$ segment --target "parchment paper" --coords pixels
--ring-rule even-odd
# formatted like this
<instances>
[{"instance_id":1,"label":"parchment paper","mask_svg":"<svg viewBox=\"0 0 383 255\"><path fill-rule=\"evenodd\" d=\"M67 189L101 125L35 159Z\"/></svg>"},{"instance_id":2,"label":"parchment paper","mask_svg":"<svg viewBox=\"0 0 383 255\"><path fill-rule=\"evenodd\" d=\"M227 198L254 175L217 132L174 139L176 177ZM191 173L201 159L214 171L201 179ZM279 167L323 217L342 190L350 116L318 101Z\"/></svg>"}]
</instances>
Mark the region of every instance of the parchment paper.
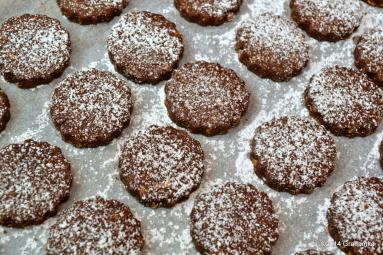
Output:
<instances>
[{"instance_id":1,"label":"parchment paper","mask_svg":"<svg viewBox=\"0 0 383 255\"><path fill-rule=\"evenodd\" d=\"M10 17L27 13L41 13L59 19L70 32L72 43L71 65L62 76L49 84L30 90L22 90L0 78L0 86L10 97L12 117L5 131L0 134L0 147L30 138L47 141L61 148L72 165L74 177L70 200L60 207L60 211L72 205L74 201L99 195L109 198L115 198L127 204L142 222L145 241L145 254L196 254L189 232L189 216L195 196L199 193L205 191L213 184L228 180L232 180L254 184L269 195L273 201L280 220L280 237L274 249L274 255L292 254L296 251L311 248L333 251L337 254L342 254L328 235L326 213L332 193L346 181L356 176L382 176L383 172L378 163L378 145L383 135L381 126L375 134L365 138L336 138L338 155L337 168L323 187L316 190L313 194L293 196L289 194L276 192L269 188L254 174L252 165L248 156L250 150L249 143L257 126L275 116L294 114L302 116L309 116L303 104L303 91L310 77L326 65L340 64L353 67L353 54L354 44L352 38L335 44L317 41L308 37L311 47L311 55L310 64L301 75L286 83L276 83L269 80L261 79L249 71L239 62L234 49L235 28L244 20L259 12L269 11L286 16L290 15L288 0L246 0L234 21L218 27L202 27L184 20L175 8L172 0L131 0L124 13L134 10L146 10L162 14L175 23L184 36L185 52L181 64L196 60L206 60L219 63L235 70L246 82L252 93L250 107L240 126L232 130L226 135L209 138L199 135L192 135L201 142L205 151L207 171L201 186L188 200L170 209L155 209L145 208L125 190L118 177L117 166L117 152L127 136L151 124L174 125L168 117L164 104L164 82L156 86L135 84L128 82L133 91L135 100L134 111L131 124L120 137L107 146L94 149L76 149L72 145L64 143L49 118L47 106L52 92L56 85L70 73L80 69L94 67L115 72L107 56L106 39L113 24L117 23L118 17L106 24L83 26L70 22L62 16L55 0L0 0L0 23ZM8 255L13 254L45 254L45 248L48 228L55 220L54 216L40 225L21 229L0 227L0 254ZM369 28L383 24L383 10L365 5L367 14L354 37Z\"/></svg>"}]
</instances>

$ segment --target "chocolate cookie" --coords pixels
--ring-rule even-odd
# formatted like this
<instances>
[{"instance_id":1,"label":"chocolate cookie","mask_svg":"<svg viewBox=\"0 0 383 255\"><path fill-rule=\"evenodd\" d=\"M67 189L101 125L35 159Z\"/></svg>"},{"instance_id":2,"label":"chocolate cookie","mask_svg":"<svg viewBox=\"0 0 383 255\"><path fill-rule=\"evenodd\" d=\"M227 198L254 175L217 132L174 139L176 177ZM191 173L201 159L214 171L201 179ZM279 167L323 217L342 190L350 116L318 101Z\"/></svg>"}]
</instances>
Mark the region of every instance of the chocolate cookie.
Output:
<instances>
[{"instance_id":1,"label":"chocolate cookie","mask_svg":"<svg viewBox=\"0 0 383 255\"><path fill-rule=\"evenodd\" d=\"M336 160L336 146L334 140L326 129L313 121L293 116L277 118L265 123L257 128L251 146L251 159L253 163L256 174L270 186L278 191L284 191L293 194L298 194L302 193L309 194L317 187L322 186L335 168Z\"/></svg>"},{"instance_id":2,"label":"chocolate cookie","mask_svg":"<svg viewBox=\"0 0 383 255\"><path fill-rule=\"evenodd\" d=\"M0 88L0 132L4 130L8 121L10 120L10 104L7 96Z\"/></svg>"},{"instance_id":3,"label":"chocolate cookie","mask_svg":"<svg viewBox=\"0 0 383 255\"><path fill-rule=\"evenodd\" d=\"M382 139L380 146L380 164L383 169L383 141Z\"/></svg>"},{"instance_id":4,"label":"chocolate cookie","mask_svg":"<svg viewBox=\"0 0 383 255\"><path fill-rule=\"evenodd\" d=\"M328 227L330 235L336 242L340 249L349 254L360 255L374 255L383 254L383 179L373 177L369 178L365 177L360 177L354 180L346 182L340 189L333 194L327 216L328 220Z\"/></svg>"},{"instance_id":5,"label":"chocolate cookie","mask_svg":"<svg viewBox=\"0 0 383 255\"><path fill-rule=\"evenodd\" d=\"M294 255L334 255L334 253L326 251L321 251L311 250L308 250L304 251L298 252Z\"/></svg>"},{"instance_id":6,"label":"chocolate cookie","mask_svg":"<svg viewBox=\"0 0 383 255\"><path fill-rule=\"evenodd\" d=\"M63 155L60 149L45 142L38 142L31 140L27 140L20 144L12 144L5 147L0 150L0 224L5 226L22 227L40 223L57 212L59 204L69 197L72 177L70 165Z\"/></svg>"},{"instance_id":7,"label":"chocolate cookie","mask_svg":"<svg viewBox=\"0 0 383 255\"><path fill-rule=\"evenodd\" d=\"M55 88L50 105L50 110L51 118L57 128L60 132L64 141L68 142L79 148L84 147L95 147L105 145L109 143L115 138L119 136L124 128L128 126L130 119L133 106L131 91L127 86L126 82L118 78L110 72L91 69L89 70L76 72L70 75Z\"/></svg>"},{"instance_id":8,"label":"chocolate cookie","mask_svg":"<svg viewBox=\"0 0 383 255\"><path fill-rule=\"evenodd\" d=\"M124 146L119 158L119 163L120 177L128 191L138 198L141 202L147 206L154 207L170 207L183 200L188 198L191 192L195 190L200 184L205 170L203 162L204 158L204 154L200 143L189 136L186 132L169 127L150 126L148 129L129 139Z\"/></svg>"},{"instance_id":9,"label":"chocolate cookie","mask_svg":"<svg viewBox=\"0 0 383 255\"><path fill-rule=\"evenodd\" d=\"M243 80L237 76L233 70L225 68L218 64L199 61L200 62L189 63L174 72L171 79L167 82L165 88L166 98L165 102L170 118L180 126L187 128L192 132L199 133L209 136L226 133L228 129L239 125L240 119L246 111L248 107L250 95Z\"/></svg>"},{"instance_id":10,"label":"chocolate cookie","mask_svg":"<svg viewBox=\"0 0 383 255\"><path fill-rule=\"evenodd\" d=\"M196 199L191 214L191 235L197 250L203 254L219 254L223 255L240 254L246 255L257 254L270 255L272 251L272 247L277 240L279 235L278 230L278 220L274 212L272 202L268 197L267 194L260 191L254 186L250 184L228 183L211 188L209 192L199 195Z\"/></svg>"},{"instance_id":11,"label":"chocolate cookie","mask_svg":"<svg viewBox=\"0 0 383 255\"><path fill-rule=\"evenodd\" d=\"M306 31L309 35L321 41L327 41L334 42L348 38L359 26L364 15L364 13L361 2L358 0L290 0L291 15L292 19L297 23L299 27Z\"/></svg>"},{"instance_id":12,"label":"chocolate cookie","mask_svg":"<svg viewBox=\"0 0 383 255\"><path fill-rule=\"evenodd\" d=\"M175 0L174 3L176 7L184 18L191 22L197 23L203 26L217 26L229 21L231 21L239 10L242 3L242 0L183 0Z\"/></svg>"},{"instance_id":13,"label":"chocolate cookie","mask_svg":"<svg viewBox=\"0 0 383 255\"><path fill-rule=\"evenodd\" d=\"M17 83L18 87L25 88L35 87L40 84L45 84L60 76L69 64L71 51L71 44L68 31L62 27L59 21L44 15L38 15L24 14L24 15L10 18L1 25L0 30L0 72L8 82Z\"/></svg>"},{"instance_id":14,"label":"chocolate cookie","mask_svg":"<svg viewBox=\"0 0 383 255\"><path fill-rule=\"evenodd\" d=\"M239 60L251 71L263 78L269 78L275 81L287 81L300 73L303 68L307 65L309 58L309 48L304 35L294 23L286 18L268 13L264 13L255 17L251 20L245 21L238 29L236 35L236 50L239 56Z\"/></svg>"},{"instance_id":15,"label":"chocolate cookie","mask_svg":"<svg viewBox=\"0 0 383 255\"><path fill-rule=\"evenodd\" d=\"M351 137L362 136L367 136L373 133L377 128L382 119L383 111L383 99L379 87L370 80L362 73L349 68L338 66L324 68L319 74L313 75L305 92L305 103L311 115L321 123L335 135Z\"/></svg>"},{"instance_id":16,"label":"chocolate cookie","mask_svg":"<svg viewBox=\"0 0 383 255\"><path fill-rule=\"evenodd\" d=\"M176 68L183 53L183 41L181 33L178 32L175 24L169 21L163 15L147 12L132 12L123 16L117 24L113 27L112 32L108 39L108 48L109 56L116 69L128 78L138 83L146 83L155 84L165 79L169 78L174 68Z\"/></svg>"},{"instance_id":17,"label":"chocolate cookie","mask_svg":"<svg viewBox=\"0 0 383 255\"><path fill-rule=\"evenodd\" d=\"M382 7L383 7L383 0L362 0L369 4L373 6Z\"/></svg>"},{"instance_id":18,"label":"chocolate cookie","mask_svg":"<svg viewBox=\"0 0 383 255\"><path fill-rule=\"evenodd\" d=\"M375 28L365 33L359 38L354 52L355 62L356 67L361 71L368 75L377 84L381 87L383 87L383 29Z\"/></svg>"},{"instance_id":19,"label":"chocolate cookie","mask_svg":"<svg viewBox=\"0 0 383 255\"><path fill-rule=\"evenodd\" d=\"M63 14L70 20L77 23L84 24L94 24L102 22L108 22L116 16L120 15L122 11L128 4L128 0L65 0L56 0Z\"/></svg>"},{"instance_id":20,"label":"chocolate cookie","mask_svg":"<svg viewBox=\"0 0 383 255\"><path fill-rule=\"evenodd\" d=\"M72 255L95 254L110 254L117 255L140 254L144 244L143 237L141 233L141 226L140 221L136 219L127 206L116 200L108 200L98 197L97 198L88 200L75 202L71 208L67 209L60 214L56 223L49 228L49 235L47 247L47 255Z\"/></svg>"}]
</instances>

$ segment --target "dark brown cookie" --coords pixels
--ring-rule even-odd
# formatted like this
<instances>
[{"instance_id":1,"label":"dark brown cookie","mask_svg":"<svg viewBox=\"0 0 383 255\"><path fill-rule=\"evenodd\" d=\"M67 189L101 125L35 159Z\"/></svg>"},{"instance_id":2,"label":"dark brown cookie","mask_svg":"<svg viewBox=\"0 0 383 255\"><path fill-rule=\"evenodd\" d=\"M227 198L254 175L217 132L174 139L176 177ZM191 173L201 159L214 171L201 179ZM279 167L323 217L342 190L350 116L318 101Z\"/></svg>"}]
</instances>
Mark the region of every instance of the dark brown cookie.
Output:
<instances>
[{"instance_id":1,"label":"dark brown cookie","mask_svg":"<svg viewBox=\"0 0 383 255\"><path fill-rule=\"evenodd\" d=\"M257 128L251 146L251 159L253 163L256 174L262 179L271 187L279 191L284 191L293 194L298 194L302 193L309 194L317 187L322 186L335 168L336 160L336 147L335 142L326 129L313 121L294 116L277 118L263 124Z\"/></svg>"},{"instance_id":2,"label":"dark brown cookie","mask_svg":"<svg viewBox=\"0 0 383 255\"><path fill-rule=\"evenodd\" d=\"M174 71L171 79L167 82L165 87L166 99L165 103L170 117L174 122L183 127L188 128L191 132L203 134L209 136L226 133L228 129L237 126L248 107L250 95L243 80L231 69L225 68L218 64L199 61L200 62L189 63Z\"/></svg>"},{"instance_id":3,"label":"dark brown cookie","mask_svg":"<svg viewBox=\"0 0 383 255\"><path fill-rule=\"evenodd\" d=\"M272 202L268 197L267 194L260 191L254 186L250 184L241 184L228 182L222 185L212 187L209 192L199 195L196 199L191 214L191 235L197 250L203 254L215 254L226 255L237 254L248 255L255 254L270 255L272 251L272 247L277 240L279 235L278 230L278 220L274 212Z\"/></svg>"},{"instance_id":4,"label":"dark brown cookie","mask_svg":"<svg viewBox=\"0 0 383 255\"><path fill-rule=\"evenodd\" d=\"M321 251L311 250L308 250L304 251L298 252L294 255L334 255L334 253L326 251Z\"/></svg>"},{"instance_id":5,"label":"dark brown cookie","mask_svg":"<svg viewBox=\"0 0 383 255\"><path fill-rule=\"evenodd\" d=\"M45 84L60 76L69 64L71 51L71 44L69 34L66 29L62 27L59 21L44 15L37 15L25 14L21 16L11 18L4 22L0 28L0 72L8 82L17 83L18 87L25 88L35 87L40 84Z\"/></svg>"},{"instance_id":6,"label":"dark brown cookie","mask_svg":"<svg viewBox=\"0 0 383 255\"><path fill-rule=\"evenodd\" d=\"M383 169L383 141L382 139L380 146L380 164Z\"/></svg>"},{"instance_id":7,"label":"dark brown cookie","mask_svg":"<svg viewBox=\"0 0 383 255\"><path fill-rule=\"evenodd\" d=\"M169 21L163 15L146 12L132 12L123 16L120 20L113 28L108 40L108 48L109 56L116 69L128 78L138 83L145 83L156 84L161 81L170 77L173 69L177 67L183 53L183 41L181 33L178 32L175 24Z\"/></svg>"},{"instance_id":8,"label":"dark brown cookie","mask_svg":"<svg viewBox=\"0 0 383 255\"><path fill-rule=\"evenodd\" d=\"M124 146L119 158L119 163L120 177L126 188L144 204L151 207L170 207L183 200L188 198L191 192L195 190L200 184L205 170L203 162L204 158L204 154L200 143L189 136L187 132L168 127L151 126L146 130L128 140Z\"/></svg>"},{"instance_id":9,"label":"dark brown cookie","mask_svg":"<svg viewBox=\"0 0 383 255\"><path fill-rule=\"evenodd\" d=\"M60 214L56 223L49 228L49 234L47 248L47 255L72 255L95 254L104 254L123 255L140 254L145 242L141 233L141 225L140 221L136 219L127 206L116 200L108 200L98 197L97 198L88 200L75 202L71 208L67 209Z\"/></svg>"},{"instance_id":10,"label":"dark brown cookie","mask_svg":"<svg viewBox=\"0 0 383 255\"><path fill-rule=\"evenodd\" d=\"M60 132L64 141L68 142L77 147L95 147L105 145L109 143L115 138L119 136L124 128L128 126L130 119L133 106L131 92L126 83L111 73L106 71L101 71L94 69L76 72L70 75L58 85L54 91L50 105L50 110L51 118L57 128Z\"/></svg>"},{"instance_id":11,"label":"dark brown cookie","mask_svg":"<svg viewBox=\"0 0 383 255\"><path fill-rule=\"evenodd\" d=\"M340 249L349 254L358 255L378 255L383 254L383 179L372 177L360 177L354 180L346 182L340 189L333 194L327 216L328 220L328 228L331 236L335 241Z\"/></svg>"},{"instance_id":12,"label":"dark brown cookie","mask_svg":"<svg viewBox=\"0 0 383 255\"><path fill-rule=\"evenodd\" d=\"M383 0L362 0L373 6L382 7L383 7Z\"/></svg>"},{"instance_id":13,"label":"dark brown cookie","mask_svg":"<svg viewBox=\"0 0 383 255\"><path fill-rule=\"evenodd\" d=\"M313 76L310 81L305 93L305 103L311 115L316 119L335 135L350 137L362 136L367 136L371 134L376 130L382 119L383 115L383 98L379 87L370 80L362 73L349 68L338 66L323 68L320 73Z\"/></svg>"},{"instance_id":14,"label":"dark brown cookie","mask_svg":"<svg viewBox=\"0 0 383 255\"><path fill-rule=\"evenodd\" d=\"M303 68L307 65L309 58L309 47L302 31L291 21L283 17L274 15L269 13L265 13L255 17L251 20L245 21L238 29L236 35L236 49L240 61L251 71L263 78L269 78L275 81L287 81L300 73Z\"/></svg>"},{"instance_id":15,"label":"dark brown cookie","mask_svg":"<svg viewBox=\"0 0 383 255\"><path fill-rule=\"evenodd\" d=\"M120 15L122 11L128 4L128 0L56 0L63 14L70 20L77 23L84 24L94 24L102 22L108 22L116 16Z\"/></svg>"},{"instance_id":16,"label":"dark brown cookie","mask_svg":"<svg viewBox=\"0 0 383 255\"><path fill-rule=\"evenodd\" d=\"M243 0L175 0L174 3L176 7L184 18L191 22L197 23L203 26L217 26L229 21L231 21L239 10Z\"/></svg>"},{"instance_id":17,"label":"dark brown cookie","mask_svg":"<svg viewBox=\"0 0 383 255\"><path fill-rule=\"evenodd\" d=\"M292 19L297 23L299 27L306 31L309 35L321 41L329 41L334 42L348 38L359 26L364 15L364 12L360 0L290 0L291 15Z\"/></svg>"},{"instance_id":18,"label":"dark brown cookie","mask_svg":"<svg viewBox=\"0 0 383 255\"><path fill-rule=\"evenodd\" d=\"M354 52L355 62L356 67L361 71L368 75L377 84L381 87L383 87L383 29L379 28L375 28L365 33L359 38Z\"/></svg>"},{"instance_id":19,"label":"dark brown cookie","mask_svg":"<svg viewBox=\"0 0 383 255\"><path fill-rule=\"evenodd\" d=\"M70 165L63 155L60 149L45 142L38 142L31 140L26 140L24 143L8 145L0 150L0 224L5 226L22 227L40 223L57 212L59 205L69 197L72 177Z\"/></svg>"},{"instance_id":20,"label":"dark brown cookie","mask_svg":"<svg viewBox=\"0 0 383 255\"><path fill-rule=\"evenodd\" d=\"M10 104L7 96L0 88L0 132L4 130L8 121L10 120Z\"/></svg>"}]
</instances>

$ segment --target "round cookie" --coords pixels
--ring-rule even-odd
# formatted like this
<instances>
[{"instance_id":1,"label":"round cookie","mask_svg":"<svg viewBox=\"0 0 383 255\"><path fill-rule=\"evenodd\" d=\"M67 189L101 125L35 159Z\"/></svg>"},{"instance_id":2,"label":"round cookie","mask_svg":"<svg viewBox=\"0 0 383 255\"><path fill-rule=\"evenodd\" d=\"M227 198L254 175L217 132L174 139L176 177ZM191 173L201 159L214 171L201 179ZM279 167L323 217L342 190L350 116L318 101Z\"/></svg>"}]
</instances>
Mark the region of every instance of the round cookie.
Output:
<instances>
[{"instance_id":1,"label":"round cookie","mask_svg":"<svg viewBox=\"0 0 383 255\"><path fill-rule=\"evenodd\" d=\"M203 162L204 158L204 154L200 143L189 136L187 132L168 127L150 126L148 129L129 139L124 146L119 158L119 165L120 177L127 190L139 199L144 205L152 207L170 207L183 200L187 199L192 191L194 191L200 184L205 170Z\"/></svg>"},{"instance_id":2,"label":"round cookie","mask_svg":"<svg viewBox=\"0 0 383 255\"><path fill-rule=\"evenodd\" d=\"M383 7L383 0L362 0L369 4L373 6L382 7Z\"/></svg>"},{"instance_id":3,"label":"round cookie","mask_svg":"<svg viewBox=\"0 0 383 255\"><path fill-rule=\"evenodd\" d=\"M191 214L191 235L196 248L201 254L219 254L223 255L240 254L246 255L257 254L271 255L272 247L278 239L278 220L274 212L272 202L268 197L266 193L260 191L254 186L250 184L243 184L227 182L222 185L212 187L209 192L199 195L196 199Z\"/></svg>"},{"instance_id":4,"label":"round cookie","mask_svg":"<svg viewBox=\"0 0 383 255\"><path fill-rule=\"evenodd\" d=\"M309 48L304 35L295 24L295 23L283 17L274 15L270 13L264 13L255 17L251 20L245 21L239 28L236 33L236 49L240 61L251 71L263 78L269 78L278 82L290 80L293 77L298 75L307 64L309 59Z\"/></svg>"},{"instance_id":5,"label":"round cookie","mask_svg":"<svg viewBox=\"0 0 383 255\"><path fill-rule=\"evenodd\" d=\"M50 105L50 113L52 121L61 134L64 141L68 142L79 148L86 147L95 147L105 145L109 143L115 138L119 136L124 128L128 126L131 116L133 106L133 102L130 89L127 86L126 82L118 78L110 72L93 69L76 72L70 75L57 86L53 93Z\"/></svg>"},{"instance_id":6,"label":"round cookie","mask_svg":"<svg viewBox=\"0 0 383 255\"><path fill-rule=\"evenodd\" d=\"M10 104L7 96L0 88L0 132L4 130L8 121L10 120Z\"/></svg>"},{"instance_id":7,"label":"round cookie","mask_svg":"<svg viewBox=\"0 0 383 255\"><path fill-rule=\"evenodd\" d=\"M243 0L175 0L174 3L176 7L184 18L191 22L197 23L203 26L218 26L233 19L235 15L239 10Z\"/></svg>"},{"instance_id":8,"label":"round cookie","mask_svg":"<svg viewBox=\"0 0 383 255\"><path fill-rule=\"evenodd\" d=\"M377 84L381 87L383 87L383 29L375 28L365 33L359 37L354 53L356 67L361 71L368 75Z\"/></svg>"},{"instance_id":9,"label":"round cookie","mask_svg":"<svg viewBox=\"0 0 383 255\"><path fill-rule=\"evenodd\" d=\"M173 69L177 67L184 50L183 43L182 34L177 31L175 24L169 21L162 15L148 12L132 12L123 16L117 24L113 26L112 32L108 38L108 51L110 59L117 70L128 78L137 83L145 83L156 84L161 81L170 77Z\"/></svg>"},{"instance_id":10,"label":"round cookie","mask_svg":"<svg viewBox=\"0 0 383 255\"><path fill-rule=\"evenodd\" d=\"M56 0L63 14L70 20L77 23L84 24L94 24L102 22L108 22L116 16L120 15L122 11L128 4L128 0L65 0Z\"/></svg>"},{"instance_id":11,"label":"round cookie","mask_svg":"<svg viewBox=\"0 0 383 255\"><path fill-rule=\"evenodd\" d=\"M323 127L313 121L293 116L277 118L263 124L257 128L251 144L251 159L253 163L256 174L275 190L298 194L302 193L309 194L317 187L322 186L335 168L336 162L336 147L334 139L330 136L329 132Z\"/></svg>"},{"instance_id":12,"label":"round cookie","mask_svg":"<svg viewBox=\"0 0 383 255\"><path fill-rule=\"evenodd\" d=\"M335 135L348 137L367 136L373 133L377 128L382 119L383 111L383 99L379 87L370 80L362 73L349 68L338 66L323 68L319 74L314 75L311 79L308 86L305 91L305 103L311 115L316 119Z\"/></svg>"},{"instance_id":13,"label":"round cookie","mask_svg":"<svg viewBox=\"0 0 383 255\"><path fill-rule=\"evenodd\" d=\"M141 225L140 221L136 219L127 206L116 200L107 200L97 196L96 198L83 201L78 201L70 208L60 213L57 222L50 227L47 248L47 255L56 255L69 254L73 255L92 254L112 254L117 255L140 254L145 242L141 233Z\"/></svg>"},{"instance_id":14,"label":"round cookie","mask_svg":"<svg viewBox=\"0 0 383 255\"><path fill-rule=\"evenodd\" d=\"M24 14L24 15L10 18L1 25L0 30L0 72L6 81L15 83L22 88L29 88L48 83L55 78L59 77L70 63L71 45L68 31L62 27L59 21L44 15L38 15Z\"/></svg>"},{"instance_id":15,"label":"round cookie","mask_svg":"<svg viewBox=\"0 0 383 255\"><path fill-rule=\"evenodd\" d=\"M326 251L321 251L311 250L308 250L304 251L298 252L294 255L334 255L334 253Z\"/></svg>"},{"instance_id":16,"label":"round cookie","mask_svg":"<svg viewBox=\"0 0 383 255\"><path fill-rule=\"evenodd\" d=\"M200 133L209 136L226 133L228 129L232 128L239 125L241 119L248 107L250 95L243 80L232 70L215 63L210 63L202 61L189 63L174 71L170 80L166 83L165 90L166 98L165 102L170 118L180 126L187 128L194 133Z\"/></svg>"},{"instance_id":17,"label":"round cookie","mask_svg":"<svg viewBox=\"0 0 383 255\"><path fill-rule=\"evenodd\" d=\"M12 144L5 147L0 150L0 224L5 226L18 227L22 227L40 223L57 212L59 205L69 197L72 177L70 165L63 155L60 149L45 142L38 142L31 140L27 140L20 144Z\"/></svg>"},{"instance_id":18,"label":"round cookie","mask_svg":"<svg viewBox=\"0 0 383 255\"><path fill-rule=\"evenodd\" d=\"M372 255L383 254L383 179L372 177L360 177L354 180L346 182L342 187L333 194L330 206L327 213L329 233L341 250L349 254L360 255Z\"/></svg>"},{"instance_id":19,"label":"round cookie","mask_svg":"<svg viewBox=\"0 0 383 255\"><path fill-rule=\"evenodd\" d=\"M325 41L336 42L348 38L359 26L364 15L364 12L360 0L290 0L291 15L292 19L297 23L299 27L306 31L309 35L320 41Z\"/></svg>"}]
</instances>

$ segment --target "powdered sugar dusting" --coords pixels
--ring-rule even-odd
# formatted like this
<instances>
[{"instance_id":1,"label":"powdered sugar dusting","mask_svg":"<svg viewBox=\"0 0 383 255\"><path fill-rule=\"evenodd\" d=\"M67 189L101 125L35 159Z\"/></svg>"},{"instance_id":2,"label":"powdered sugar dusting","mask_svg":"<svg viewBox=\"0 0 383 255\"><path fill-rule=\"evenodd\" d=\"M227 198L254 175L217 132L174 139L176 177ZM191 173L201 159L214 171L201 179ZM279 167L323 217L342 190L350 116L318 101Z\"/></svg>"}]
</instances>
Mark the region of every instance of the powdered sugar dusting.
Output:
<instances>
[{"instance_id":1,"label":"powdered sugar dusting","mask_svg":"<svg viewBox=\"0 0 383 255\"><path fill-rule=\"evenodd\" d=\"M273 212L273 207L271 202L265 193L259 192L254 186L228 182L224 184L212 187L210 191L202 194L197 197L191 214L192 222L192 227L191 231L194 242L195 241L200 252L204 254L271 254L272 246L278 238L278 230L277 232L278 221Z\"/></svg>"},{"instance_id":2,"label":"powdered sugar dusting","mask_svg":"<svg viewBox=\"0 0 383 255\"><path fill-rule=\"evenodd\" d=\"M306 94L306 101L316 109L310 111L318 112L325 125L332 126L344 130L349 130L353 132L361 130L367 130L371 133L379 124L383 115L383 97L378 87L363 74L357 71L339 66L325 68L318 74L313 76L307 89Z\"/></svg>"},{"instance_id":3,"label":"powdered sugar dusting","mask_svg":"<svg viewBox=\"0 0 383 255\"><path fill-rule=\"evenodd\" d=\"M171 206L183 199L187 198L192 191L198 187L202 179L204 172L204 166L203 162L204 156L200 143L192 139L186 132L169 127L164 127L152 126L135 137L128 138L120 156L120 175L128 190L137 195L141 201L153 207L164 206Z\"/></svg>"},{"instance_id":4,"label":"powdered sugar dusting","mask_svg":"<svg viewBox=\"0 0 383 255\"><path fill-rule=\"evenodd\" d=\"M209 134L213 134L218 131L225 131L229 128L236 125L248 107L250 95L243 81L237 76L233 70L223 67L218 64L201 61L189 63L174 72L171 79L166 84L165 90L166 96L166 105L170 115L175 117L177 123L184 123L190 129Z\"/></svg>"},{"instance_id":5,"label":"powdered sugar dusting","mask_svg":"<svg viewBox=\"0 0 383 255\"><path fill-rule=\"evenodd\" d=\"M100 10L113 7L121 8L122 9L126 4L127 0L84 0L80 1L74 0L59 0L60 4L61 5L66 8L71 8L79 10L89 15L94 13L97 10L101 11Z\"/></svg>"},{"instance_id":6,"label":"powdered sugar dusting","mask_svg":"<svg viewBox=\"0 0 383 255\"><path fill-rule=\"evenodd\" d=\"M129 0L66 0L57 0L57 3L61 10L64 16L65 14L69 20L82 24L94 24L104 22L108 22L121 13L124 8L128 5Z\"/></svg>"},{"instance_id":7,"label":"powdered sugar dusting","mask_svg":"<svg viewBox=\"0 0 383 255\"><path fill-rule=\"evenodd\" d=\"M336 152L335 143L333 139L325 129L312 121L293 116L279 118L263 124L255 131L255 135L252 142L252 157L258 174L273 186L279 190L286 191L293 193L302 193L312 192L314 188L324 184L327 178L335 168Z\"/></svg>"},{"instance_id":8,"label":"powdered sugar dusting","mask_svg":"<svg viewBox=\"0 0 383 255\"><path fill-rule=\"evenodd\" d=\"M0 202L0 224L7 225L23 226L42 222L50 214L55 213L61 201L69 196L69 191L72 179L69 162L63 156L60 149L45 142L36 142L32 140L27 140L21 144L12 144L0 150Z\"/></svg>"},{"instance_id":9,"label":"powdered sugar dusting","mask_svg":"<svg viewBox=\"0 0 383 255\"><path fill-rule=\"evenodd\" d=\"M270 72L282 72L291 75L302 69L306 64L309 58L309 48L304 35L293 22L282 16L277 16L267 12L253 17L245 21L240 27L237 32L237 49L240 59L246 59L247 64L251 70L254 65L263 72L267 69L273 70Z\"/></svg>"},{"instance_id":10,"label":"powdered sugar dusting","mask_svg":"<svg viewBox=\"0 0 383 255\"><path fill-rule=\"evenodd\" d=\"M356 47L356 51L359 57L362 62L360 67L362 71L368 74L377 75L380 81L383 81L383 29L379 28L375 28L367 32L361 36Z\"/></svg>"},{"instance_id":11,"label":"powdered sugar dusting","mask_svg":"<svg viewBox=\"0 0 383 255\"><path fill-rule=\"evenodd\" d=\"M105 254L128 255L138 255L143 246L143 241L141 231L140 222L133 216L128 207L122 203L115 200L107 200L97 197L97 198L84 201L78 201L70 208L60 214L57 221L49 230L49 236L47 248L47 254L71 254L75 255L86 254Z\"/></svg>"},{"instance_id":12,"label":"powdered sugar dusting","mask_svg":"<svg viewBox=\"0 0 383 255\"><path fill-rule=\"evenodd\" d=\"M34 15L27 14L20 16L11 18L4 23L0 28L1 35L0 38L0 73L16 76L18 80L22 80L35 79L39 77L46 77L62 69L69 61L71 49L69 35L67 31L61 26L59 21L48 17L44 15Z\"/></svg>"},{"instance_id":13,"label":"powdered sugar dusting","mask_svg":"<svg viewBox=\"0 0 383 255\"><path fill-rule=\"evenodd\" d=\"M144 80L148 75L153 80L158 79L171 71L178 61L183 52L182 36L176 29L175 24L167 20L161 15L148 12L132 12L123 16L117 24L113 28L108 40L108 50L112 61L123 73L129 77L133 77L138 80Z\"/></svg>"},{"instance_id":14,"label":"powdered sugar dusting","mask_svg":"<svg viewBox=\"0 0 383 255\"><path fill-rule=\"evenodd\" d=\"M239 40L245 40L250 39L250 43L252 47L263 47L272 50L279 57L284 58L280 61L286 61L289 53L304 54L303 58L304 60L308 59L307 50L308 46L305 42L305 39L303 33L299 31L293 23L285 18L275 16L269 13L265 13L257 16L250 20L245 21L242 26L243 34L239 34Z\"/></svg>"},{"instance_id":15,"label":"powdered sugar dusting","mask_svg":"<svg viewBox=\"0 0 383 255\"><path fill-rule=\"evenodd\" d=\"M332 229L334 237L338 241L344 246L358 254L379 254L383 253L383 180L379 178L368 178L362 177L346 183L333 195L328 217L330 224L330 230ZM352 241L355 245L355 248L352 248Z\"/></svg>"},{"instance_id":16,"label":"powdered sugar dusting","mask_svg":"<svg viewBox=\"0 0 383 255\"><path fill-rule=\"evenodd\" d=\"M129 122L133 104L130 91L125 82L111 73L93 69L73 73L62 82L59 85L55 90L52 97L50 108L51 118L64 137L70 136L70 139L73 143L84 146L91 146L97 143L105 143L114 138L116 132L119 133Z\"/></svg>"},{"instance_id":17,"label":"powdered sugar dusting","mask_svg":"<svg viewBox=\"0 0 383 255\"><path fill-rule=\"evenodd\" d=\"M242 1L240 0L190 0L186 1L188 5L190 5L193 10L199 12L205 12L209 15L215 17L219 17L224 15L238 8Z\"/></svg>"},{"instance_id":18,"label":"powdered sugar dusting","mask_svg":"<svg viewBox=\"0 0 383 255\"><path fill-rule=\"evenodd\" d=\"M8 108L5 104L3 98L3 96L2 98L0 93L0 120L1 118L2 120L5 115L7 111L8 112L9 109ZM0 91L1 94L2 92Z\"/></svg>"},{"instance_id":19,"label":"powdered sugar dusting","mask_svg":"<svg viewBox=\"0 0 383 255\"><path fill-rule=\"evenodd\" d=\"M292 4L299 15L300 22L303 24L310 24L309 29L315 30L319 33L326 34L331 34L342 37L353 32L359 25L364 14L361 1L357 0L293 0Z\"/></svg>"}]
</instances>

